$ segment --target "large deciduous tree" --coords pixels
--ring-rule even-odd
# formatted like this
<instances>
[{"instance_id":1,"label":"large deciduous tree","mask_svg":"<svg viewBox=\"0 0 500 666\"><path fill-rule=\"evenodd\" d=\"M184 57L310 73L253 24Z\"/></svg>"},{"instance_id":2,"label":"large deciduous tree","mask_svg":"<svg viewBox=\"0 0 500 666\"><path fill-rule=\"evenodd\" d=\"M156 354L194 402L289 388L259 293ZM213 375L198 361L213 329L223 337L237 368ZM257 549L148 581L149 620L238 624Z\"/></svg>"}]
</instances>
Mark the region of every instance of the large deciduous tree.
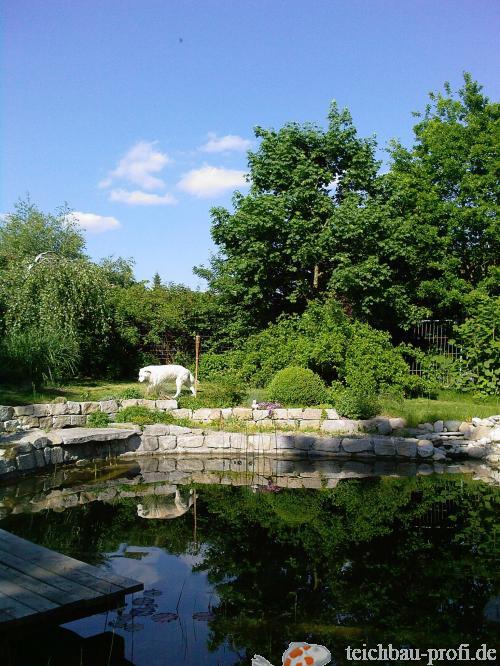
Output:
<instances>
[{"instance_id":1,"label":"large deciduous tree","mask_svg":"<svg viewBox=\"0 0 500 666\"><path fill-rule=\"evenodd\" d=\"M220 251L212 260L210 269L198 268L197 273L207 279L212 290L220 296L221 309L230 325L227 332L244 334L263 326L285 312L302 311L309 299L316 296L325 288L330 261L328 239L330 223L334 210L349 192L358 192L363 198L370 193L378 165L374 158L375 140L358 138L348 110L340 111L334 102L330 109L326 131L316 125L289 123L277 131L256 127L255 134L261 141L259 148L249 154L251 190L247 196L236 193L233 200L234 213L222 208L212 209L212 236Z\"/></svg>"}]
</instances>

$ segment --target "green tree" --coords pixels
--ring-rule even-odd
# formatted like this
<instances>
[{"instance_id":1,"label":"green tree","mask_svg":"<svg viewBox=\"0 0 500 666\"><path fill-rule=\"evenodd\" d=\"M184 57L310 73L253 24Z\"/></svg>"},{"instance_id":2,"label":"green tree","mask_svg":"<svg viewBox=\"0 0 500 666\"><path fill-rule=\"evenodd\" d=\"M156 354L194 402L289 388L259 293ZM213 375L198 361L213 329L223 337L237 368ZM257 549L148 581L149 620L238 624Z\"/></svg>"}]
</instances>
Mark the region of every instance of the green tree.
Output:
<instances>
[{"instance_id":1,"label":"green tree","mask_svg":"<svg viewBox=\"0 0 500 666\"><path fill-rule=\"evenodd\" d=\"M228 333L245 335L251 330L261 328L282 313L301 312L309 299L315 296L325 287L330 259L328 246L329 222L335 209L349 192L359 192L365 197L371 189L378 165L374 158L374 139L359 139L348 110L340 111L333 102L328 117L327 130L314 125L290 123L277 131L256 127L255 136L262 140L257 151L249 154L251 190L247 197L236 192L233 199L234 213L222 208L212 209L212 236L220 251L212 260L210 269L198 268L196 272L207 279L213 292L220 297L220 306L229 324Z\"/></svg>"},{"instance_id":2,"label":"green tree","mask_svg":"<svg viewBox=\"0 0 500 666\"><path fill-rule=\"evenodd\" d=\"M70 209L66 206L60 208L53 214L45 214L28 199L17 202L14 212L7 214L0 224L0 269L5 267L9 264L27 258L31 259L42 253L50 252L71 259L82 258L85 245L82 231L72 218Z\"/></svg>"},{"instance_id":3,"label":"green tree","mask_svg":"<svg viewBox=\"0 0 500 666\"><path fill-rule=\"evenodd\" d=\"M34 264L20 263L3 272L0 284L0 297L5 304L4 321L4 333L0 351L3 357L3 365L13 373L22 373L36 380L47 379L63 379L78 373L91 374L101 369L105 360L112 318L108 305L108 294L109 284L104 273L99 267L85 259L70 259L58 256L50 256Z\"/></svg>"}]
</instances>

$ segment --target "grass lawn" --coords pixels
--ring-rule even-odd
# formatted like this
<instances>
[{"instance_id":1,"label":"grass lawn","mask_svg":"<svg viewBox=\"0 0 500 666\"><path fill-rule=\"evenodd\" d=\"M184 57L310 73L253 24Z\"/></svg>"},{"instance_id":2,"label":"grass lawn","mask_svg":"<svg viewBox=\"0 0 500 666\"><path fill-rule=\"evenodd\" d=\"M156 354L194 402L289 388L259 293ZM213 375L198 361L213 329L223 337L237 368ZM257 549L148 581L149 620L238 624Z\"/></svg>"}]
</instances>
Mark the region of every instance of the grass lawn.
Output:
<instances>
[{"instance_id":1,"label":"grass lawn","mask_svg":"<svg viewBox=\"0 0 500 666\"><path fill-rule=\"evenodd\" d=\"M486 417L496 414L500 414L500 397L479 398L466 394L461 394L449 391L441 391L437 399L418 398L414 399L406 399L402 401L388 400L382 400L382 414L389 416L397 416L404 417L408 422L408 426L415 426L419 423L432 422L442 419L468 421L473 417Z\"/></svg>"},{"instance_id":2,"label":"grass lawn","mask_svg":"<svg viewBox=\"0 0 500 666\"><path fill-rule=\"evenodd\" d=\"M96 401L112 397L119 397L124 390L132 388L143 392L143 387L136 381L86 380L81 380L59 386L45 386L34 391L32 385L14 385L0 384L0 405L18 405L50 402L59 397L63 397L73 401Z\"/></svg>"},{"instance_id":3,"label":"grass lawn","mask_svg":"<svg viewBox=\"0 0 500 666\"><path fill-rule=\"evenodd\" d=\"M485 417L500 413L500 396L483 399L464 394L460 394L448 391L442 391L437 400L423 398L407 399L402 401L382 399L382 414L389 416L398 416L406 418L410 427L424 422L433 422L440 419L469 420L474 416ZM135 381L80 380L60 386L47 386L34 391L31 385L19 386L0 384L0 405L16 405L49 402L60 396L76 401L95 401L110 398L122 397L123 392L127 389L134 389L146 397L145 387ZM249 388L243 406L250 406L253 400L265 401L265 389ZM171 394L175 394L175 385L171 386ZM200 384L200 395L203 391L203 383Z\"/></svg>"}]
</instances>

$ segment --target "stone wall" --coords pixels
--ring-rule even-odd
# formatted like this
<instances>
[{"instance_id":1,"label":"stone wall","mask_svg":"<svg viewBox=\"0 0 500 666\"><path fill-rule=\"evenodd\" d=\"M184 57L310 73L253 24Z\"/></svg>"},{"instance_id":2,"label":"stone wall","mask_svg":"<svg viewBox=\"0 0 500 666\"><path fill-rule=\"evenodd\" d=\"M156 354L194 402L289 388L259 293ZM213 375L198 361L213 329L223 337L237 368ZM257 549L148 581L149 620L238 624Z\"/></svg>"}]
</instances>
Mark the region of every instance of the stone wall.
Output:
<instances>
[{"instance_id":1,"label":"stone wall","mask_svg":"<svg viewBox=\"0 0 500 666\"><path fill-rule=\"evenodd\" d=\"M398 434L403 428L406 435L430 441L487 438L491 428L500 423L500 414L484 419L474 418L471 423L451 420L419 424L418 428L406 428L406 422L401 418L378 417L367 420L351 420L340 417L335 409L296 408L265 410L239 407L229 408L178 409L177 400L111 399L98 402L75 402L71 401L19 406L0 406L0 432L17 432L38 428L46 430L86 426L89 413L103 411L113 420L120 409L136 405L171 413L174 418L190 420L201 424L217 421L231 430L231 422L240 421L270 428L291 428L304 431L316 431L331 435L371 432L381 435Z\"/></svg>"},{"instance_id":2,"label":"stone wall","mask_svg":"<svg viewBox=\"0 0 500 666\"><path fill-rule=\"evenodd\" d=\"M156 409L162 411L170 411L177 410L177 401L173 400L118 399L112 399L96 402L77 402L71 401L15 406L0 406L0 432L13 432L35 428L47 429L86 426L88 415L94 412L102 412L108 414L111 420L115 417L119 410L129 406L142 405L150 409Z\"/></svg>"},{"instance_id":3,"label":"stone wall","mask_svg":"<svg viewBox=\"0 0 500 666\"><path fill-rule=\"evenodd\" d=\"M454 458L486 459L489 464L500 464L500 416L496 425L472 427L488 428L488 436L473 440L474 434L484 435L483 431L463 433L427 433L427 437L406 437L386 435L353 433L335 436L315 433L283 432L252 434L183 427L175 425L146 425L143 431L137 427L111 428L76 428L57 429L47 432L38 429L6 435L0 440L0 477L32 472L43 468L69 463L84 464L95 459L157 455L189 458L193 456L207 457L220 455L237 456L250 455L293 458L373 459L409 461L445 462Z\"/></svg>"}]
</instances>

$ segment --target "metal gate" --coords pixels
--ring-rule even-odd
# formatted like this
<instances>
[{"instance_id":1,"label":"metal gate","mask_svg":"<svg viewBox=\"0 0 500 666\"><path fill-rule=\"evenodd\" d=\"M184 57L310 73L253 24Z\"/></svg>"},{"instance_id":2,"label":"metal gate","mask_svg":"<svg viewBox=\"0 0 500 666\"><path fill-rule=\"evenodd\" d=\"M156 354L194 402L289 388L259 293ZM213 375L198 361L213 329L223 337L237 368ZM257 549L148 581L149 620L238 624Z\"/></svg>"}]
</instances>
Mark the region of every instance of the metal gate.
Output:
<instances>
[{"instance_id":1,"label":"metal gate","mask_svg":"<svg viewBox=\"0 0 500 666\"><path fill-rule=\"evenodd\" d=\"M424 367L418 359L412 358L410 364L410 372L421 376L431 374L444 386L448 384L450 380L452 363L456 372L457 365L460 372L462 356L459 346L449 342L453 334L453 328L458 322L451 320L433 320L429 319L418 322L411 331L410 341L413 345L426 353L430 360Z\"/></svg>"}]
</instances>

